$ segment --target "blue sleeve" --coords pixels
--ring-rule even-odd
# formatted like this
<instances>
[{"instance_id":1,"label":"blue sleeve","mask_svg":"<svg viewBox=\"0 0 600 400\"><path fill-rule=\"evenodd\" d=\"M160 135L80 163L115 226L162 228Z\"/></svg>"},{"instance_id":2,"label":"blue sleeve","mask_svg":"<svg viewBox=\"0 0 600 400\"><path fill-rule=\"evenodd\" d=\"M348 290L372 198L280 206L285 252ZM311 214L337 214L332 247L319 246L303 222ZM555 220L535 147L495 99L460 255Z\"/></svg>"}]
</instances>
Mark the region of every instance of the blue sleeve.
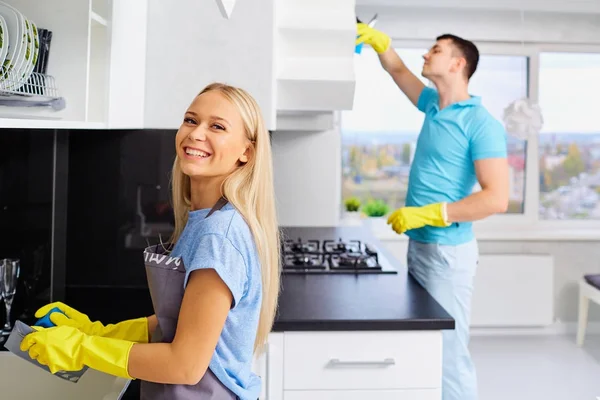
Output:
<instances>
[{"instance_id":1,"label":"blue sleeve","mask_svg":"<svg viewBox=\"0 0 600 400\"><path fill-rule=\"evenodd\" d=\"M428 87L424 87L418 99L417 106L418 109L423 112L426 113L434 102L438 100L438 94L436 90L432 88Z\"/></svg>"},{"instance_id":2,"label":"blue sleeve","mask_svg":"<svg viewBox=\"0 0 600 400\"><path fill-rule=\"evenodd\" d=\"M501 123L493 118L489 118L476 127L471 137L470 146L471 156L473 161L488 158L507 158L507 139L505 130Z\"/></svg>"},{"instance_id":3,"label":"blue sleeve","mask_svg":"<svg viewBox=\"0 0 600 400\"><path fill-rule=\"evenodd\" d=\"M227 238L221 235L215 234L206 234L201 236L196 244L196 250L190 253L190 260L184 260L186 274L184 284L185 289L191 272L201 269L214 269L230 290L234 300L232 307L233 309L244 295L247 282L247 269L246 264L239 250L235 248L231 241Z\"/></svg>"}]
</instances>

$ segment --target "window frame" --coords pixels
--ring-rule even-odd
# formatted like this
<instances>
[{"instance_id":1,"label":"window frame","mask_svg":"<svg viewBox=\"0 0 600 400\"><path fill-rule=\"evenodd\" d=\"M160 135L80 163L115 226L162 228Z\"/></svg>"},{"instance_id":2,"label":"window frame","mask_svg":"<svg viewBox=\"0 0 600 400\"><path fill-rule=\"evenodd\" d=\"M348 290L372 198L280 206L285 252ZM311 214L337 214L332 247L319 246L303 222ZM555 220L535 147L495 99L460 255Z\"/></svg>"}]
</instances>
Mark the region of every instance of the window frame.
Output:
<instances>
[{"instance_id":1,"label":"window frame","mask_svg":"<svg viewBox=\"0 0 600 400\"><path fill-rule=\"evenodd\" d=\"M562 231L577 230L600 229L600 220L544 220L539 218L539 200L540 196L539 175L539 141L537 136L527 141L524 211L522 214L495 215L486 219L474 222L474 229L480 231L509 230L514 229L530 231L535 230L558 230ZM600 53L600 45L584 44L523 43L474 41L481 54L489 55L523 56L528 57L528 96L537 103L539 97L540 54L544 52L585 53ZM418 40L408 40L392 39L393 48L409 48L426 49L431 47L432 41ZM338 122L341 117L338 112Z\"/></svg>"}]
</instances>

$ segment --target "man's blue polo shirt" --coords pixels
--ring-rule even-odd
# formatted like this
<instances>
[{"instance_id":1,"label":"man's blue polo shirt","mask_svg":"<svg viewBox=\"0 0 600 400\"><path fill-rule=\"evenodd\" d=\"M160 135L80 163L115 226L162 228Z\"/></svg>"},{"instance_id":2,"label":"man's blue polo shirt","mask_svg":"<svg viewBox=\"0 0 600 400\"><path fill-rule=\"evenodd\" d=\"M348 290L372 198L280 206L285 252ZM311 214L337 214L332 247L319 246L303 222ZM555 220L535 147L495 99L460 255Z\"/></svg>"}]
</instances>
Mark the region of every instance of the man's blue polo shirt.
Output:
<instances>
[{"instance_id":1,"label":"man's blue polo shirt","mask_svg":"<svg viewBox=\"0 0 600 400\"><path fill-rule=\"evenodd\" d=\"M440 110L438 92L426 86L418 99L418 109L425 113L425 119L417 141L415 153L410 172L406 202L406 206L422 206L433 203L444 202L455 202L470 195L477 180L474 165L475 160L490 158L506 158L507 152L506 133L503 125L492 116L483 106L479 97L473 96L470 99L452 104ZM465 243L473 239L472 222L460 222L445 228L427 226L405 232L409 237L420 242L453 245Z\"/></svg>"}]
</instances>

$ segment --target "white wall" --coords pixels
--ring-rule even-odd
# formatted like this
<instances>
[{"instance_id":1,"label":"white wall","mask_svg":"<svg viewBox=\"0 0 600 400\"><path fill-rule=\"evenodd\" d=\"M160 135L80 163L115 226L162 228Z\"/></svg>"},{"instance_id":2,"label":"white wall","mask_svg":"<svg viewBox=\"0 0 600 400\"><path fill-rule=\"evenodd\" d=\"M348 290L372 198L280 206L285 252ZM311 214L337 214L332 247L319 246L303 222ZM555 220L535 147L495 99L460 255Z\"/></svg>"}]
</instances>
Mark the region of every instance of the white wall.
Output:
<instances>
[{"instance_id":1,"label":"white wall","mask_svg":"<svg viewBox=\"0 0 600 400\"><path fill-rule=\"evenodd\" d=\"M316 132L275 131L272 135L272 140L275 188L276 193L279 221L280 225L293 226L329 226L336 225L339 220L341 197L341 144L339 131L337 127L331 130Z\"/></svg>"}]
</instances>

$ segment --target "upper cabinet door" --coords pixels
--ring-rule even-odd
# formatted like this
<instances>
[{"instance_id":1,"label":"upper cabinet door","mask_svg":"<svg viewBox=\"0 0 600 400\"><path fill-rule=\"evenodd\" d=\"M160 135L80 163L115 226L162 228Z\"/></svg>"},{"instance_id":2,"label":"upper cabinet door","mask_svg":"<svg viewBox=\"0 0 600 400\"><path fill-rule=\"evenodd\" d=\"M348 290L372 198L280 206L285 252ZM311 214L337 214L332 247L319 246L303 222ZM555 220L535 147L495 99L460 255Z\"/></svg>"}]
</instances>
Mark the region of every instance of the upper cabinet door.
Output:
<instances>
[{"instance_id":1,"label":"upper cabinet door","mask_svg":"<svg viewBox=\"0 0 600 400\"><path fill-rule=\"evenodd\" d=\"M267 126L272 128L275 124L274 28L275 0L245 0L237 2L229 19L224 18L215 0L191 0L172 2L161 0L149 0L147 34L145 87L144 126L150 128L175 128L179 126L185 111L195 96L207 85L213 82L221 82L241 87L249 92L256 99L262 110Z\"/></svg>"},{"instance_id":2,"label":"upper cabinet door","mask_svg":"<svg viewBox=\"0 0 600 400\"><path fill-rule=\"evenodd\" d=\"M351 109L353 104L355 81L354 57L356 30L355 2L351 0L278 0L276 10L276 30L277 98L276 109L283 114L300 112L305 115L316 112L331 111Z\"/></svg>"}]
</instances>

